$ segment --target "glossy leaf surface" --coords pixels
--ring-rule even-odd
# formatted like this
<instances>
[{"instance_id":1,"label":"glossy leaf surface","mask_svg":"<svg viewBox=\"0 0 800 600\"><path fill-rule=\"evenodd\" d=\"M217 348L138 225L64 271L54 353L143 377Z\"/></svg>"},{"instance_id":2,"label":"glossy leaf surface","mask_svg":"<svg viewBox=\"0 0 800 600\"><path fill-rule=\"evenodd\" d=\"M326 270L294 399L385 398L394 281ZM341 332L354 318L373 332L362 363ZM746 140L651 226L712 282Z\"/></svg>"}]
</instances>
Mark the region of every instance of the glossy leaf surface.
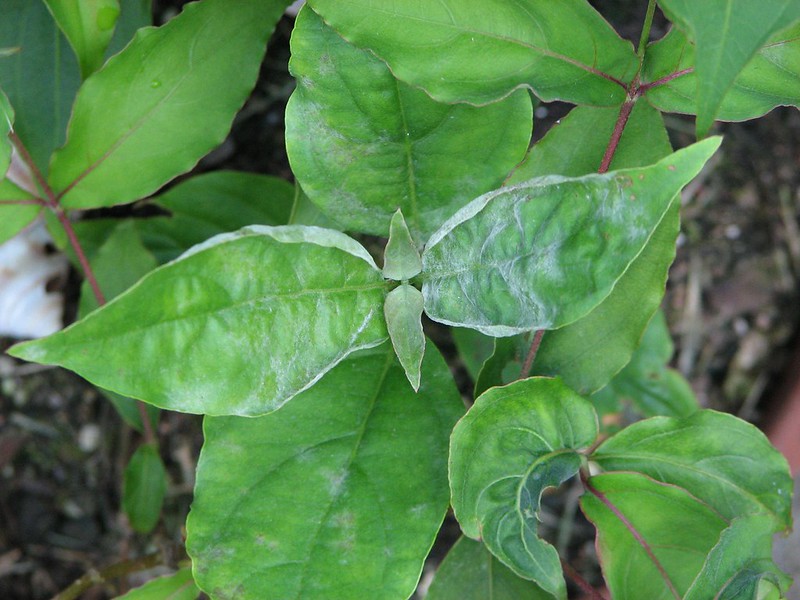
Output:
<instances>
[{"instance_id":1,"label":"glossy leaf surface","mask_svg":"<svg viewBox=\"0 0 800 600\"><path fill-rule=\"evenodd\" d=\"M532 107L529 95L522 91L496 105L483 108L437 103L422 91L397 81L387 66L376 57L345 42L311 10L301 10L292 38L291 70L298 83L287 108L287 151L294 173L311 200L348 229L386 236L393 213L400 208L416 240L423 241L445 220L474 197L499 186L510 170L524 157L531 134Z\"/></svg>"},{"instance_id":2,"label":"glossy leaf surface","mask_svg":"<svg viewBox=\"0 0 800 600\"><path fill-rule=\"evenodd\" d=\"M283 11L284 3L279 0L206 0L186 5L182 13L160 28L146 28L138 31L133 41L81 87L70 122L67 144L52 159L50 182L55 191L63 195L62 203L69 208L88 208L114 205L142 198L176 176L192 168L200 158L223 140L236 113L247 97L255 81L268 36ZM225 68L235 63L236 69Z\"/></svg>"},{"instance_id":3,"label":"glossy leaf surface","mask_svg":"<svg viewBox=\"0 0 800 600\"><path fill-rule=\"evenodd\" d=\"M764 512L774 519L776 530L791 527L789 491L792 485L786 461L757 428L730 415L702 409L685 418L657 417L633 424L603 443L592 455L592 459L605 471L636 471L663 482L684 488L696 498L714 508L717 513L730 520L746 514Z\"/></svg>"},{"instance_id":4,"label":"glossy leaf surface","mask_svg":"<svg viewBox=\"0 0 800 600\"><path fill-rule=\"evenodd\" d=\"M703 136L708 131L728 90L749 61L770 37L800 17L800 3L795 0L763 0L759 2L742 2L738 0L706 0L702 2L691 0L660 0L659 4L671 20L679 24L696 43L697 49L695 69L697 76L696 106L697 110L697 130Z\"/></svg>"},{"instance_id":5,"label":"glossy leaf surface","mask_svg":"<svg viewBox=\"0 0 800 600\"><path fill-rule=\"evenodd\" d=\"M72 103L80 82L79 68L74 54L42 1L20 0L3 0L0 24L0 48L13 48L18 50L5 57L0 58L0 86L8 96L16 112L15 130L41 171L46 172L52 152L64 142L66 129Z\"/></svg>"},{"instance_id":6,"label":"glossy leaf surface","mask_svg":"<svg viewBox=\"0 0 800 600\"><path fill-rule=\"evenodd\" d=\"M166 472L156 447L152 444L142 444L132 456L125 470L122 500L122 506L130 522L132 528L139 533L148 533L154 528L159 519L164 496L166 492Z\"/></svg>"},{"instance_id":7,"label":"glossy leaf surface","mask_svg":"<svg viewBox=\"0 0 800 600\"><path fill-rule=\"evenodd\" d=\"M719 139L710 139L677 152L653 166L577 178L548 176L486 194L459 211L433 235L423 254L425 310L432 319L448 324L471 327L489 335L506 336L533 329L554 329L578 320L602 302L648 241L680 189L691 180L719 145Z\"/></svg>"},{"instance_id":8,"label":"glossy leaf surface","mask_svg":"<svg viewBox=\"0 0 800 600\"><path fill-rule=\"evenodd\" d=\"M362 246L340 232L300 226L273 227L257 226L229 234L222 234L193 249L174 262L154 270L130 290L75 325L48 338L16 346L12 352L25 359L66 366L101 387L168 409L215 415L233 414L258 415L275 410L355 350L375 346L387 338L382 309L385 292L384 278Z\"/></svg>"},{"instance_id":9,"label":"glossy leaf surface","mask_svg":"<svg viewBox=\"0 0 800 600\"><path fill-rule=\"evenodd\" d=\"M581 457L576 451L592 445L597 434L597 421L592 405L557 380L544 378L531 378L485 392L455 428L451 437L450 460L450 482L453 508L464 533L474 539L482 539L492 553L519 575L534 581L546 591L564 599L566 590L556 549L537 536L539 501L545 487L557 486L576 473L581 464Z\"/></svg>"},{"instance_id":10,"label":"glossy leaf surface","mask_svg":"<svg viewBox=\"0 0 800 600\"><path fill-rule=\"evenodd\" d=\"M532 582L521 578L493 556L483 544L462 536L450 550L438 569L426 596L426 600L551 600L553 596L544 591Z\"/></svg>"},{"instance_id":11,"label":"glossy leaf surface","mask_svg":"<svg viewBox=\"0 0 800 600\"><path fill-rule=\"evenodd\" d=\"M147 247L152 250L161 263L172 260L191 247L221 233L234 231L249 225L284 225L288 223L294 195L293 186L280 178L250 173L227 171L215 171L192 177L176 185L154 199L152 203L171 212L171 217L158 217L138 221L137 226Z\"/></svg>"},{"instance_id":12,"label":"glossy leaf surface","mask_svg":"<svg viewBox=\"0 0 800 600\"><path fill-rule=\"evenodd\" d=\"M529 86L544 102L558 99L574 103L610 106L621 104L625 97L624 89L614 79L625 81L633 77L637 68L636 56L629 42L621 40L604 19L582 0L565 0L554 3L547 0L525 0L518 2L499 0L451 0L393 3L388 4L382 0L311 0L312 7L343 36L357 46L368 49L387 62L398 79L423 88L440 101L485 104L506 96L515 88Z\"/></svg>"},{"instance_id":13,"label":"glossy leaf surface","mask_svg":"<svg viewBox=\"0 0 800 600\"><path fill-rule=\"evenodd\" d=\"M7 201L33 201L33 196L23 190L7 179L1 179L0 184L0 243L7 241L32 222L41 211L41 207L37 204L12 204Z\"/></svg>"},{"instance_id":14,"label":"glossy leaf surface","mask_svg":"<svg viewBox=\"0 0 800 600\"><path fill-rule=\"evenodd\" d=\"M417 395L410 387L388 344L345 360L312 387L277 412L258 418L205 418L205 443L199 462L195 498L187 525L187 549L193 558L198 585L217 599L301 598L311 600L406 599L413 593L425 559L448 507L446 463L448 434L464 409L445 362L430 344L423 365L422 385Z\"/></svg>"},{"instance_id":15,"label":"glossy leaf surface","mask_svg":"<svg viewBox=\"0 0 800 600\"><path fill-rule=\"evenodd\" d=\"M397 281L408 280L420 273L422 269L421 258L402 214L399 209L391 219L389 239L385 248L383 273L385 278Z\"/></svg>"},{"instance_id":16,"label":"glossy leaf surface","mask_svg":"<svg viewBox=\"0 0 800 600\"><path fill-rule=\"evenodd\" d=\"M116 598L116 600L196 600L200 592L193 580L191 568L184 568L171 575L159 577L123 595Z\"/></svg>"},{"instance_id":17,"label":"glossy leaf surface","mask_svg":"<svg viewBox=\"0 0 800 600\"><path fill-rule=\"evenodd\" d=\"M760 116L781 105L800 106L800 86L797 82L800 77L800 23L774 35L755 55L738 75L724 97L718 111L717 118L726 121L742 121ZM656 81L673 73L693 68L695 61L695 47L679 29L673 28L668 35L648 48L644 69L645 81ZM696 112L697 75L691 72L651 89L646 93L647 101L662 111L692 114Z\"/></svg>"},{"instance_id":18,"label":"glossy leaf surface","mask_svg":"<svg viewBox=\"0 0 800 600\"><path fill-rule=\"evenodd\" d=\"M589 491L581 497L581 509L598 530L597 547L605 579L614 600L640 600L644 598L656 600L682 598L703 565L705 557L714 546L728 523L710 506L702 502L683 489L656 481L640 473L613 473L591 477Z\"/></svg>"},{"instance_id":19,"label":"glossy leaf surface","mask_svg":"<svg viewBox=\"0 0 800 600\"><path fill-rule=\"evenodd\" d=\"M423 300L421 292L409 284L402 284L387 294L384 306L384 312L387 328L393 347L410 383L415 391L419 389L420 383L420 370L426 343L421 321L423 309Z\"/></svg>"},{"instance_id":20,"label":"glossy leaf surface","mask_svg":"<svg viewBox=\"0 0 800 600\"><path fill-rule=\"evenodd\" d=\"M78 2L71 0L44 0L56 21L66 36L77 56L83 78L88 77L102 65L106 48L111 41L120 11L119 0L82 0Z\"/></svg>"},{"instance_id":21,"label":"glossy leaf surface","mask_svg":"<svg viewBox=\"0 0 800 600\"><path fill-rule=\"evenodd\" d=\"M772 559L772 521L768 515L750 515L734 519L731 524L722 534L719 541L709 554L702 569L685 596L683 600L702 600L712 597L719 600L751 599L762 598L758 595L760 582L765 579L780 587L787 587L786 577L777 567Z\"/></svg>"}]
</instances>

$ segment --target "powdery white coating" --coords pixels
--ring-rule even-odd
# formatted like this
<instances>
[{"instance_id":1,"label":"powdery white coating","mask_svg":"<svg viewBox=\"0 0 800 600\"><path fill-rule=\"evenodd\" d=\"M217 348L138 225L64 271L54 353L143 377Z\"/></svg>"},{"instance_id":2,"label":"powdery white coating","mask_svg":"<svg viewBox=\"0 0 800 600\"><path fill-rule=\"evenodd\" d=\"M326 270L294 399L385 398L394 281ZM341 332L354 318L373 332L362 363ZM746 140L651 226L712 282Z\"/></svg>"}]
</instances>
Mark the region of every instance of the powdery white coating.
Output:
<instances>
[{"instance_id":1,"label":"powdery white coating","mask_svg":"<svg viewBox=\"0 0 800 600\"><path fill-rule=\"evenodd\" d=\"M452 325L470 327L492 336L507 336L536 329L556 329L585 316L607 296L650 239L675 195L699 170L718 145L719 139L709 139L672 155L650 167L581 177L545 176L485 194L458 211L431 238L423 254L424 293L426 313L435 320Z\"/></svg>"},{"instance_id":2,"label":"powdery white coating","mask_svg":"<svg viewBox=\"0 0 800 600\"><path fill-rule=\"evenodd\" d=\"M337 248L362 259L377 271L379 270L370 254L354 239L339 231L314 226L300 225L270 226L264 225L251 225L234 232L229 232L216 235L199 244L195 245L169 264L177 262L215 246L236 240L242 237L253 235L265 235L283 243L310 243L324 247Z\"/></svg>"}]
</instances>

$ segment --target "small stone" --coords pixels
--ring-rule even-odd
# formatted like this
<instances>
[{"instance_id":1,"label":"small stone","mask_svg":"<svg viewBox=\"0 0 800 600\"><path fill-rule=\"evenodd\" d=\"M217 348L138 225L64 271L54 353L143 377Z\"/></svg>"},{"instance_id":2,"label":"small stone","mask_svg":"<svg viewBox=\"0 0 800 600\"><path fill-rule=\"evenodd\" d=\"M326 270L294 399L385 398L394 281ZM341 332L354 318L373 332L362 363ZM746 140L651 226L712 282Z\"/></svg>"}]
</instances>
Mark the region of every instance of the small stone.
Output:
<instances>
[{"instance_id":1,"label":"small stone","mask_svg":"<svg viewBox=\"0 0 800 600\"><path fill-rule=\"evenodd\" d=\"M99 446L101 434L100 428L95 424L87 424L82 426L78 434L78 445L81 450L86 453L94 452Z\"/></svg>"}]
</instances>

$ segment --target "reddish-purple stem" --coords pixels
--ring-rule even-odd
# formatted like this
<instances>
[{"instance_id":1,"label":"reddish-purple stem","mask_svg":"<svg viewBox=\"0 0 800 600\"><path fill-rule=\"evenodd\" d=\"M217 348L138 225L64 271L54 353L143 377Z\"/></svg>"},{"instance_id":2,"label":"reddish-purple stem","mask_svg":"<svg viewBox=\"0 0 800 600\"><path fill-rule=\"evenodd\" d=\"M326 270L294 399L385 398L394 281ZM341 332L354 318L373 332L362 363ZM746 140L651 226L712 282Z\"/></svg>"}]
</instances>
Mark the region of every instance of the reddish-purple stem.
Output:
<instances>
[{"instance_id":1,"label":"reddish-purple stem","mask_svg":"<svg viewBox=\"0 0 800 600\"><path fill-rule=\"evenodd\" d=\"M540 346L542 338L544 334L544 330L537 330L534 335L532 342L525 360L523 364L520 376L520 379L528 378L536 355Z\"/></svg>"},{"instance_id":2,"label":"reddish-purple stem","mask_svg":"<svg viewBox=\"0 0 800 600\"><path fill-rule=\"evenodd\" d=\"M562 568L565 574L569 576L572 581L586 594L595 600L607 600L602 594L588 583L580 574L580 573L562 558L561 561Z\"/></svg>"},{"instance_id":3,"label":"reddish-purple stem","mask_svg":"<svg viewBox=\"0 0 800 600\"><path fill-rule=\"evenodd\" d=\"M639 90L640 92L644 92L648 90L668 83L682 76L694 72L694 67L675 72L649 83L644 83L640 85Z\"/></svg>"},{"instance_id":4,"label":"reddish-purple stem","mask_svg":"<svg viewBox=\"0 0 800 600\"><path fill-rule=\"evenodd\" d=\"M97 301L100 306L105 304L106 300L80 242L68 216L60 204L59 199L55 194L38 168L21 139L12 131L9 136L13 144L19 153L22 160L28 167L45 197L36 199L37 202L53 211L65 232L80 264L84 274ZM144 433L145 441L149 443L156 440L154 432L145 406L141 401L137 401L137 406L142 422Z\"/></svg>"},{"instance_id":5,"label":"reddish-purple stem","mask_svg":"<svg viewBox=\"0 0 800 600\"><path fill-rule=\"evenodd\" d=\"M620 141L626 125L636 101L637 96L629 97L622 105L620 109L619 115L607 147L598 170L599 174L607 172L613 159L615 153Z\"/></svg>"},{"instance_id":6,"label":"reddish-purple stem","mask_svg":"<svg viewBox=\"0 0 800 600\"><path fill-rule=\"evenodd\" d=\"M668 574L656 556L647 542L636 528L620 510L599 490L592 485L585 473L581 470L581 479L586 489L605 505L623 524L639 545L640 545L659 572L674 597L679 600L680 595L671 580Z\"/></svg>"}]
</instances>

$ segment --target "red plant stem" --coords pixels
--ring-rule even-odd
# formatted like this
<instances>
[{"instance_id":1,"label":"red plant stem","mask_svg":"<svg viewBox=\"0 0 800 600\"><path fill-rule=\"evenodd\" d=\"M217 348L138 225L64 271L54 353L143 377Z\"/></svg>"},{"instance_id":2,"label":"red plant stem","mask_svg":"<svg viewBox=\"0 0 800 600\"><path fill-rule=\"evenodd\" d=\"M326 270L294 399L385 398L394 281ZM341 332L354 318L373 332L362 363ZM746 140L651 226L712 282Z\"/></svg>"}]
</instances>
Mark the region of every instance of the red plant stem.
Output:
<instances>
[{"instance_id":1,"label":"red plant stem","mask_svg":"<svg viewBox=\"0 0 800 600\"><path fill-rule=\"evenodd\" d=\"M612 501L590 483L589 479L585 472L581 470L580 477L585 488L606 506L623 524L636 541L642 548L658 571L674 597L679 600L681 597L663 566L658 559L647 542L636 528Z\"/></svg>"},{"instance_id":2,"label":"red plant stem","mask_svg":"<svg viewBox=\"0 0 800 600\"><path fill-rule=\"evenodd\" d=\"M668 83L682 76L693 72L695 68L691 67L683 70L672 73L652 82L640 84L639 92L642 93L648 90Z\"/></svg>"},{"instance_id":3,"label":"red plant stem","mask_svg":"<svg viewBox=\"0 0 800 600\"><path fill-rule=\"evenodd\" d=\"M634 95L632 98L629 94L628 99L623 103L620 109L619 115L607 147L598 170L599 174L607 172L609 168L614 156L629 118L638 96Z\"/></svg>"},{"instance_id":4,"label":"red plant stem","mask_svg":"<svg viewBox=\"0 0 800 600\"><path fill-rule=\"evenodd\" d=\"M568 563L562 558L561 561L562 568L565 574L586 594L595 600L607 600L601 593L594 588Z\"/></svg>"},{"instance_id":5,"label":"red plant stem","mask_svg":"<svg viewBox=\"0 0 800 600\"><path fill-rule=\"evenodd\" d=\"M80 264L85 277L99 306L106 304L106 300L91 266L68 216L61 205L57 197L38 168L21 139L13 131L8 135L23 161L29 168L32 174L45 198L39 198L35 201L47 207L54 213L65 232ZM156 439L144 402L137 401L137 407L142 421L145 443L153 443Z\"/></svg>"},{"instance_id":6,"label":"red plant stem","mask_svg":"<svg viewBox=\"0 0 800 600\"><path fill-rule=\"evenodd\" d=\"M542 338L544 334L544 330L537 330L534 335L532 342L525 360L523 364L520 376L520 379L524 379L529 376L534 360L540 346Z\"/></svg>"}]
</instances>

